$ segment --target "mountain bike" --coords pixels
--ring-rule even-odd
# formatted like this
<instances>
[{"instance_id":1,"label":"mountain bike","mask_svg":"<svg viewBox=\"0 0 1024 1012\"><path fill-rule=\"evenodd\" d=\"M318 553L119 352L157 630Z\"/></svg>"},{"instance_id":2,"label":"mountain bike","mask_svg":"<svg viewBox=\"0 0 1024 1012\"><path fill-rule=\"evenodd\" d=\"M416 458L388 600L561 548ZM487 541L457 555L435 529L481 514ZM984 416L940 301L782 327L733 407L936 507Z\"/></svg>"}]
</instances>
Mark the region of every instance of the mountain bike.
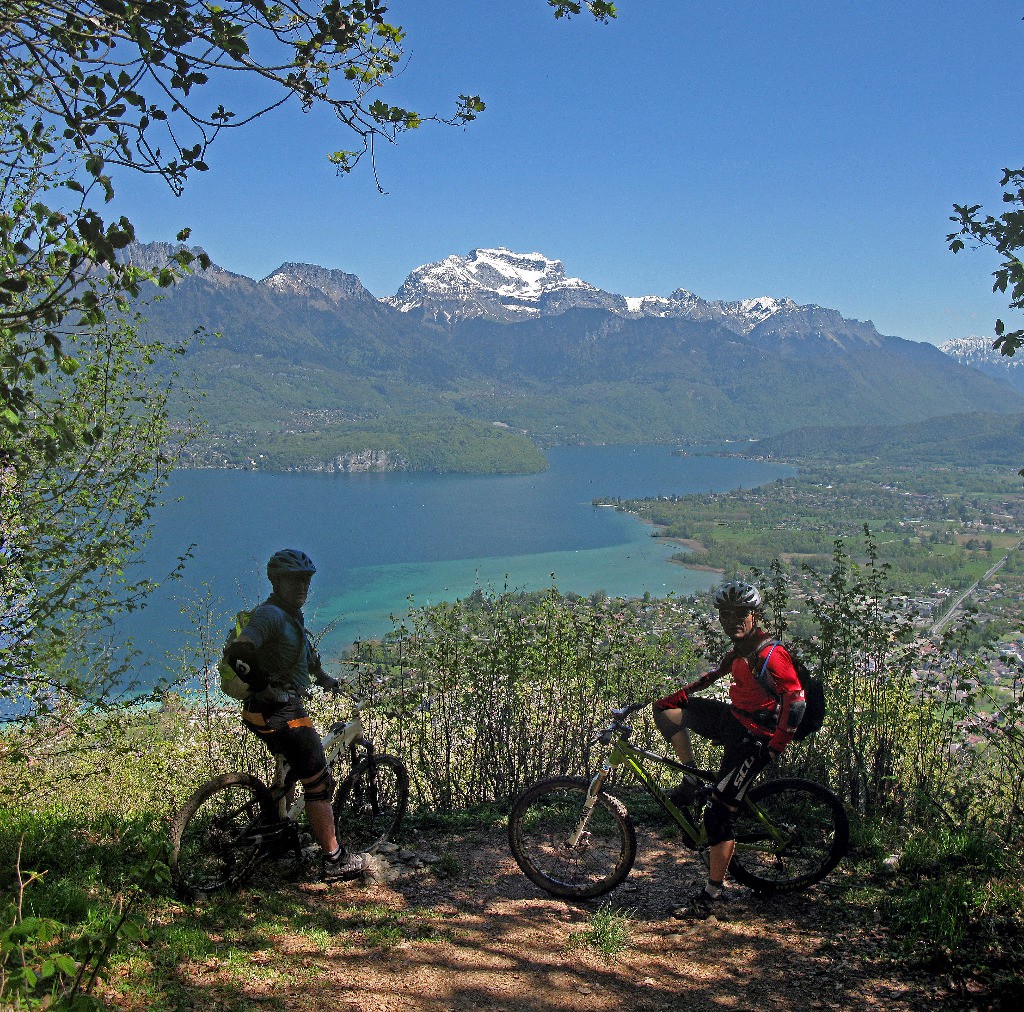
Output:
<instances>
[{"instance_id":1,"label":"mountain bike","mask_svg":"<svg viewBox=\"0 0 1024 1012\"><path fill-rule=\"evenodd\" d=\"M530 880L550 894L568 898L594 898L610 891L625 881L637 856L636 827L622 801L602 789L614 768L622 766L633 775L680 830L684 845L696 851L708 865L707 832L699 811L710 798L718 774L636 747L628 741L633 732L625 719L650 703L639 702L611 711L611 724L592 741L609 747L608 755L593 778L558 777L541 781L524 791L513 805L508 824L509 843L517 863ZM824 786L801 778L769 780L749 790L736 815L736 848L728 870L737 882L763 893L778 893L802 890L828 876L845 854L849 843L849 822L841 801ZM699 779L703 783L692 809L678 807L653 779L645 764L657 764Z\"/></svg>"},{"instance_id":2,"label":"mountain bike","mask_svg":"<svg viewBox=\"0 0 1024 1012\"><path fill-rule=\"evenodd\" d=\"M269 787L256 776L239 772L224 773L203 785L191 796L173 823L170 868L177 893L186 900L235 888L248 880L263 861L292 856L301 864L302 844L299 819L305 807L304 794L295 790L297 779L281 756L276 756L274 779ZM321 739L331 773L338 785L332 804L338 838L351 853L372 852L397 832L408 806L409 778L405 766L397 757L377 752L365 736L360 713L368 703L357 702L351 719L331 725ZM350 769L346 777L341 776L346 763Z\"/></svg>"}]
</instances>

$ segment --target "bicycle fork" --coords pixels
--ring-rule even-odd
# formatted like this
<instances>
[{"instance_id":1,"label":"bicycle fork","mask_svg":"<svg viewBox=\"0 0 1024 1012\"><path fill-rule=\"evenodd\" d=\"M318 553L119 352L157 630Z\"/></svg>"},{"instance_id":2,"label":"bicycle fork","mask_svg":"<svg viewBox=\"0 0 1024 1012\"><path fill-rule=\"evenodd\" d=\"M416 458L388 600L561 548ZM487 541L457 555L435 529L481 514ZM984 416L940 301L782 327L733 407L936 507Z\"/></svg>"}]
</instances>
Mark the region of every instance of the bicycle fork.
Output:
<instances>
[{"instance_id":1,"label":"bicycle fork","mask_svg":"<svg viewBox=\"0 0 1024 1012\"><path fill-rule=\"evenodd\" d=\"M611 771L611 766L605 763L596 775L590 781L581 817L577 825L566 841L568 847L573 848L578 846L585 832L598 800L599 795Z\"/></svg>"}]
</instances>

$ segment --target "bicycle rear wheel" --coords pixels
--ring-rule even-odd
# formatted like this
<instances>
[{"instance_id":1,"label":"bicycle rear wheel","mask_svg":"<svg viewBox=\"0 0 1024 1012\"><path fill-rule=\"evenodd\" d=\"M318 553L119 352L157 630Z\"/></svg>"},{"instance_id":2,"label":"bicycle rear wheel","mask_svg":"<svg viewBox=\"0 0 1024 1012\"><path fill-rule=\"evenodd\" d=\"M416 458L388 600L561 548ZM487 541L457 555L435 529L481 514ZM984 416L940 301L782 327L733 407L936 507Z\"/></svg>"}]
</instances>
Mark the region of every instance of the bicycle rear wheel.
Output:
<instances>
[{"instance_id":1,"label":"bicycle rear wheel","mask_svg":"<svg viewBox=\"0 0 1024 1012\"><path fill-rule=\"evenodd\" d=\"M229 773L217 777L201 787L190 797L173 824L170 866L175 889L181 898L188 900L236 887L249 878L262 855L266 828L275 821L274 806L270 791L259 779L243 773Z\"/></svg>"},{"instance_id":2,"label":"bicycle rear wheel","mask_svg":"<svg viewBox=\"0 0 1024 1012\"><path fill-rule=\"evenodd\" d=\"M521 869L533 883L553 895L570 898L591 898L609 892L624 881L637 857L635 828L623 804L611 795L601 792L577 844L571 846L568 840L577 829L583 816L589 783L579 778L559 777L540 782L523 793L514 804L508 823L509 842L512 852Z\"/></svg>"},{"instance_id":3,"label":"bicycle rear wheel","mask_svg":"<svg viewBox=\"0 0 1024 1012\"><path fill-rule=\"evenodd\" d=\"M849 820L839 799L820 784L800 779L782 779L763 784L751 790L736 819L736 849L730 865L730 874L740 883L759 891L776 893L801 890L822 879L839 863L849 846Z\"/></svg>"},{"instance_id":4,"label":"bicycle rear wheel","mask_svg":"<svg viewBox=\"0 0 1024 1012\"><path fill-rule=\"evenodd\" d=\"M339 841L350 852L371 852L396 834L407 810L409 797L409 777L404 765L398 758L385 754L373 754L357 763L351 773L339 787L333 805L336 829Z\"/></svg>"}]
</instances>

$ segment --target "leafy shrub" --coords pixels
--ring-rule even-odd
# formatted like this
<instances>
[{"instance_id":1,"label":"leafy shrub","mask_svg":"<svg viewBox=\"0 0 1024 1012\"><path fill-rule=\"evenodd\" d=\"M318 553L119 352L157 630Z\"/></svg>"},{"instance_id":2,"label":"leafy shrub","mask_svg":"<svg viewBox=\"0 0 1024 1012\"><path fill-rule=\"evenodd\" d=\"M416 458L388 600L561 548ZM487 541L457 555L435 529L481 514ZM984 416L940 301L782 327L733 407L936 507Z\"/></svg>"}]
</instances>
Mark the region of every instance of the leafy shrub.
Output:
<instances>
[{"instance_id":1,"label":"leafy shrub","mask_svg":"<svg viewBox=\"0 0 1024 1012\"><path fill-rule=\"evenodd\" d=\"M61 879L54 883L48 899L36 905L43 908L59 906L62 896L68 912L84 914L84 923L69 925L52 916L25 914L33 903L25 897L44 880L45 872L23 870L20 845L15 862L15 896L0 912L0 1008L35 1009L49 1006L83 1010L97 1007L91 995L97 982L105 977L110 957L120 939L136 944L146 937L146 928L129 917L139 892L118 896L109 911L71 909L67 903L70 893L70 882Z\"/></svg>"},{"instance_id":2,"label":"leafy shrub","mask_svg":"<svg viewBox=\"0 0 1024 1012\"><path fill-rule=\"evenodd\" d=\"M369 646L351 658L361 693L379 693L383 708L368 717L375 742L399 753L408 765L420 800L441 811L511 798L530 783L547 775L581 773L590 766L592 744L610 709L638 699L653 698L676 679L666 671L670 659L677 666L692 664L692 649L673 640L675 629L670 605L566 597L553 590L538 597L505 593L421 609L413 614L410 625L380 646ZM646 719L639 732L650 740L654 726ZM376 688L382 677L388 685Z\"/></svg>"}]
</instances>

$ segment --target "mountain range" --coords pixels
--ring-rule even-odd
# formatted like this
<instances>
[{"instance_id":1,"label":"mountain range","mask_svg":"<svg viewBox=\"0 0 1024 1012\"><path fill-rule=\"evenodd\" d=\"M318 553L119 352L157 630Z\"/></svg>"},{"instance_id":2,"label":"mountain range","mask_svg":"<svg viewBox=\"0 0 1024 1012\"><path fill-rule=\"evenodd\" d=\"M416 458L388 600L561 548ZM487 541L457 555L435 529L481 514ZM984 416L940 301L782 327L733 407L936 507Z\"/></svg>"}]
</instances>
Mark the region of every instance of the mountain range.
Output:
<instances>
[{"instance_id":1,"label":"mountain range","mask_svg":"<svg viewBox=\"0 0 1024 1012\"><path fill-rule=\"evenodd\" d=\"M1006 381L1019 390L1024 391L1024 356L1005 356L993 347L993 339L988 337L972 336L967 338L950 340L940 345L940 350L962 364L971 366L987 375Z\"/></svg>"},{"instance_id":2,"label":"mountain range","mask_svg":"<svg viewBox=\"0 0 1024 1012\"><path fill-rule=\"evenodd\" d=\"M792 336L811 334L855 336L867 343L881 342L872 324L843 319L838 312L813 305L802 306L786 298L763 297L733 302L707 301L682 288L666 296L629 297L604 291L580 279L566 276L563 264L538 253L521 254L502 248L474 250L465 256L454 255L414 270L395 295L382 300L401 311L418 315L424 321L454 325L473 317L508 323L561 314L571 309L600 309L625 318L659 317L715 323L755 341L770 334Z\"/></svg>"},{"instance_id":3,"label":"mountain range","mask_svg":"<svg viewBox=\"0 0 1024 1012\"><path fill-rule=\"evenodd\" d=\"M732 302L707 301L681 288L668 296L619 296L567 275L561 262L539 254L484 248L415 269L394 296L377 299L354 275L313 265L286 263L259 282L214 266L182 281L144 309L152 337L184 339L198 326L219 335L193 347L188 358L210 427L201 462L250 466L343 469L386 466L451 470L530 470L544 465L536 447L564 443L680 441L767 437L800 427L916 422L959 413L1024 411L1024 393L929 345L881 335L870 322L845 319L837 310L768 297ZM128 257L142 266L160 262L172 248L154 244L129 248Z\"/></svg>"}]
</instances>

